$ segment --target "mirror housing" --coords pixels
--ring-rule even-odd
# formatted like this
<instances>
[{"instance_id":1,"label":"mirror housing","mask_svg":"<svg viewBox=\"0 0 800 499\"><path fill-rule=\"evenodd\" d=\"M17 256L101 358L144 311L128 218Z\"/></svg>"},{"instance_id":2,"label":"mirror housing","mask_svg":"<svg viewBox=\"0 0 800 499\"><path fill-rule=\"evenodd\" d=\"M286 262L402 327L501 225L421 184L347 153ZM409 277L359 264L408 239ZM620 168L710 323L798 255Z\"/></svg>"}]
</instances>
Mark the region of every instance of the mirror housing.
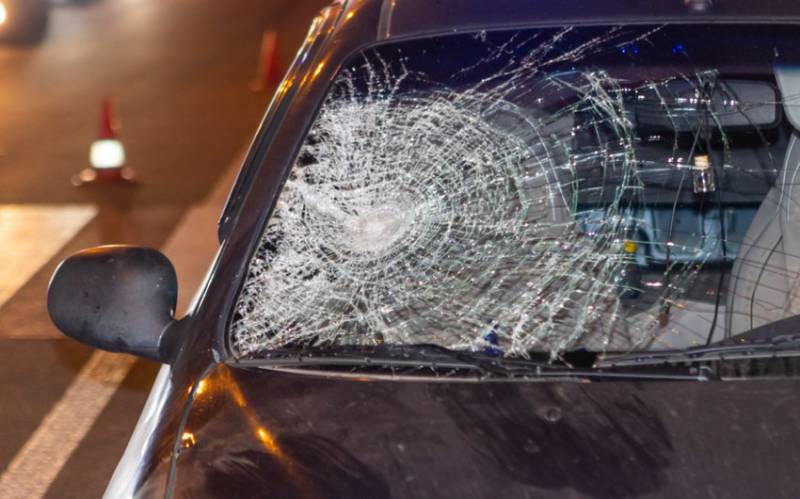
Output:
<instances>
[{"instance_id":1,"label":"mirror housing","mask_svg":"<svg viewBox=\"0 0 800 499\"><path fill-rule=\"evenodd\" d=\"M95 247L77 252L63 261L54 272L48 288L47 306L51 321L67 336L94 347L113 352L127 353L162 362L170 362L172 355L164 339L167 328L173 321L177 300L177 276L170 260L156 249L116 245Z\"/></svg>"}]
</instances>

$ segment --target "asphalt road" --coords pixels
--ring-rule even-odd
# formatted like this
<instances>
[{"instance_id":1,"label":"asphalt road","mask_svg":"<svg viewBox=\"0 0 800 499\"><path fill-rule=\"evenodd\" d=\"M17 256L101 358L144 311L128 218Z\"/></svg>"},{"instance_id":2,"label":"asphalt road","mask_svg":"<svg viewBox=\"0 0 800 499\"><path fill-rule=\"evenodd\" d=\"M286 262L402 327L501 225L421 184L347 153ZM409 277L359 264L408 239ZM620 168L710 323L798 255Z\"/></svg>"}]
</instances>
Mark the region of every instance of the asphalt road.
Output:
<instances>
[{"instance_id":1,"label":"asphalt road","mask_svg":"<svg viewBox=\"0 0 800 499\"><path fill-rule=\"evenodd\" d=\"M6 230L5 252L0 247L0 276L8 276L23 268L6 257L13 248L27 248L21 258L34 266L18 285L6 278L7 298L0 300L0 470L8 467L93 353L88 348L61 337L47 319L44 304L46 284L57 262L72 251L96 244L118 242L161 247L187 210L204 199L251 137L265 109L269 95L252 93L247 86L255 73L262 33L266 28L278 31L281 60L290 61L314 14L328 2L319 0L99 0L55 5L48 39L38 46L27 48L0 47L0 234L15 222L22 229ZM158 366L138 360L68 460L46 487L46 497L100 497L136 421ZM136 170L139 182L131 197L130 210L113 212L102 224L92 209L108 214L106 201L70 185L70 177L87 165L89 145L96 135L99 101L105 95L114 99L130 166ZM76 210L88 216L70 232L58 221L37 231L34 224L13 217L29 216L34 221ZM214 227L198 227L207 232Z\"/></svg>"}]
</instances>

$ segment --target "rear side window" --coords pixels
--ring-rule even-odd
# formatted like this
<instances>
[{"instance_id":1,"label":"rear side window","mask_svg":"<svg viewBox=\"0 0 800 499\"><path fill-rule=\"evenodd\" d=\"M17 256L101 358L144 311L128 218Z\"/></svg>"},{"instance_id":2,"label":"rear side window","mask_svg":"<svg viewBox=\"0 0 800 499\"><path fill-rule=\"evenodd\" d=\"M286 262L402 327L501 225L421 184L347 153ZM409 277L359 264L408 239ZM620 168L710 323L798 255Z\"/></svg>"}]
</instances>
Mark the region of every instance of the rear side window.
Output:
<instances>
[{"instance_id":1,"label":"rear side window","mask_svg":"<svg viewBox=\"0 0 800 499\"><path fill-rule=\"evenodd\" d=\"M800 251L787 245L763 254L750 251L759 244L751 226L766 227L778 217L794 177L784 166L795 132L787 119L774 68L778 57L799 60L791 43L796 27L719 25L568 28L446 36L385 45L360 54L343 66L297 158L253 258L230 325L228 342L235 357L252 357L282 347L432 343L455 349L494 348L511 357L541 352L554 356L569 350L622 351L679 348L706 343L796 313L789 302L797 275L769 258ZM784 283L778 293L757 290L758 268Z\"/></svg>"}]
</instances>

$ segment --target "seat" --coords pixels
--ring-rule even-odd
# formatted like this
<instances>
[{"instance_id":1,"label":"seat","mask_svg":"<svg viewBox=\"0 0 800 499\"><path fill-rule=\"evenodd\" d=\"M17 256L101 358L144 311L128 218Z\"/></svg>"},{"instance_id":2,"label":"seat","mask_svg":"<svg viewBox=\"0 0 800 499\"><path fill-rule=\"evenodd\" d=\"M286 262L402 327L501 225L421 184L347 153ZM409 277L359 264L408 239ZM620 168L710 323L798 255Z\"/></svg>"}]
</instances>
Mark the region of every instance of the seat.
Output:
<instances>
[{"instance_id":1,"label":"seat","mask_svg":"<svg viewBox=\"0 0 800 499\"><path fill-rule=\"evenodd\" d=\"M794 128L776 183L768 192L745 235L732 269L727 298L725 330L727 336L735 335L756 327L793 315L800 314L800 100L795 104L795 98L800 95L800 70L795 67L776 67L775 74L781 92L785 114Z\"/></svg>"}]
</instances>

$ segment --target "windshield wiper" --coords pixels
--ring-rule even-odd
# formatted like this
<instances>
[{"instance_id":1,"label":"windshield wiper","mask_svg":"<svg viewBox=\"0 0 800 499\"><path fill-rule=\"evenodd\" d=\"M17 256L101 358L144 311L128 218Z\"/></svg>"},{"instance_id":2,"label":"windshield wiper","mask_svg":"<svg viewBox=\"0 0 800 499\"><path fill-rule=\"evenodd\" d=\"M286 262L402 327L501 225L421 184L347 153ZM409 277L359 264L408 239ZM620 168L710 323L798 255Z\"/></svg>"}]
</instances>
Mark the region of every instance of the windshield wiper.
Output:
<instances>
[{"instance_id":1,"label":"windshield wiper","mask_svg":"<svg viewBox=\"0 0 800 499\"><path fill-rule=\"evenodd\" d=\"M405 349L397 355L389 355L380 348L361 349L313 350L298 350L286 349L267 352L263 356L237 360L235 365L244 366L270 367L325 366L362 367L376 366L406 368L425 366L432 366L447 369L462 369L482 371L478 366L471 362L463 362L454 356L428 352L424 350L414 351ZM401 350L396 347L392 350Z\"/></svg>"},{"instance_id":2,"label":"windshield wiper","mask_svg":"<svg viewBox=\"0 0 800 499\"><path fill-rule=\"evenodd\" d=\"M255 358L240 360L235 363L241 366L276 367L338 367L365 368L375 367L405 369L461 370L472 371L482 376L507 374L506 370L496 365L497 358L487 358L467 352L454 351L435 344L417 344L415 345L382 345L374 347L343 347L332 349L285 349L267 352Z\"/></svg>"},{"instance_id":3,"label":"windshield wiper","mask_svg":"<svg viewBox=\"0 0 800 499\"><path fill-rule=\"evenodd\" d=\"M800 356L800 315L792 317L761 326L741 334L708 345L677 350L667 350L651 352L644 352L606 357L598 360L595 364L597 368L646 366L665 364L690 363L716 361L793 357Z\"/></svg>"},{"instance_id":4,"label":"windshield wiper","mask_svg":"<svg viewBox=\"0 0 800 499\"><path fill-rule=\"evenodd\" d=\"M481 352L458 351L432 344L412 345L386 345L368 348L347 348L316 350L297 350L287 349L268 352L257 358L237 360L234 364L241 367L254 367L275 369L314 368L318 369L343 368L358 371L375 368L392 370L393 374L401 375L429 369L435 373L451 371L464 371L473 373L482 379L533 379L544 380L551 379L580 381L589 380L680 380L703 381L709 379L704 371L692 370L606 370L595 368L573 368L548 362L517 358L504 358L487 355Z\"/></svg>"}]
</instances>

